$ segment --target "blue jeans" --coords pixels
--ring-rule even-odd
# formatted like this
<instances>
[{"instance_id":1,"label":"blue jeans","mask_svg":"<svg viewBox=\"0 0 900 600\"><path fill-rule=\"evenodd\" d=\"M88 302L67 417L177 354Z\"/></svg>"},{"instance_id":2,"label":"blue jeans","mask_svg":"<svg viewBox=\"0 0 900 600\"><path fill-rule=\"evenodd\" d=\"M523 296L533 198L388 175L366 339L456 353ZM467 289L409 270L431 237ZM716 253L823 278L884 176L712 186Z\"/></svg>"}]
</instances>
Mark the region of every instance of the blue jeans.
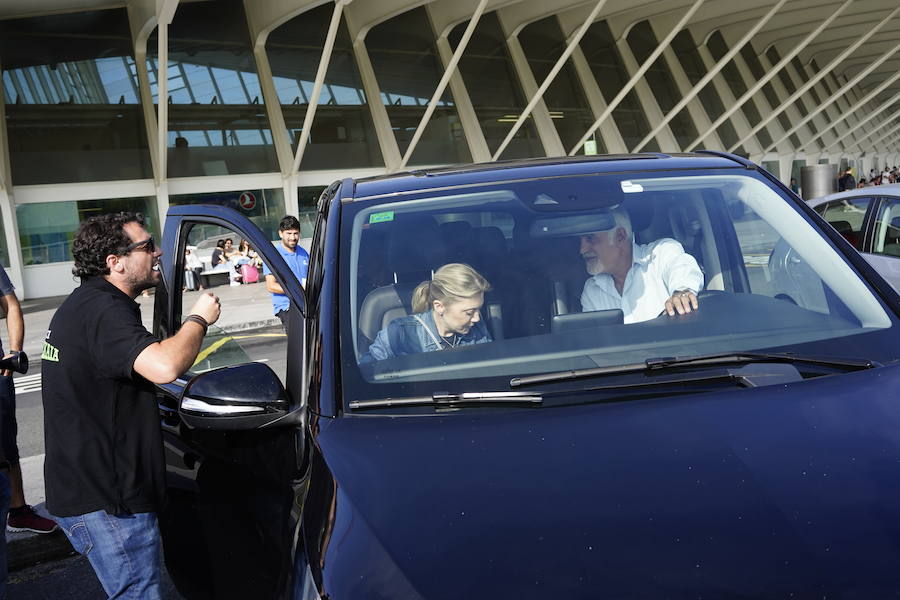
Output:
<instances>
[{"instance_id":1,"label":"blue jeans","mask_svg":"<svg viewBox=\"0 0 900 600\"><path fill-rule=\"evenodd\" d=\"M6 596L7 572L7 555L6 530L6 525L11 496L9 480L5 472L0 470L0 600L5 600Z\"/></svg>"},{"instance_id":2,"label":"blue jeans","mask_svg":"<svg viewBox=\"0 0 900 600\"><path fill-rule=\"evenodd\" d=\"M104 590L110 599L161 599L159 554L160 550L160 537L156 514L150 513L111 515L104 511L97 511L73 517L57 517L57 521L76 551L88 558Z\"/></svg>"}]
</instances>

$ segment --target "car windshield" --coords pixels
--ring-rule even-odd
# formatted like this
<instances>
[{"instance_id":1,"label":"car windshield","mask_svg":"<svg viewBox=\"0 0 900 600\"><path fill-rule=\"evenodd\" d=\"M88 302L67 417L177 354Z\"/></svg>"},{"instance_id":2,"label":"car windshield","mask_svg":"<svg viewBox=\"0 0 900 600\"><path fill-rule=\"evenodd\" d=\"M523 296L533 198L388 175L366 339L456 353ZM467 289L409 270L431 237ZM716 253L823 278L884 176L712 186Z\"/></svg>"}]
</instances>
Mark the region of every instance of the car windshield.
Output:
<instances>
[{"instance_id":1,"label":"car windshield","mask_svg":"<svg viewBox=\"0 0 900 600\"><path fill-rule=\"evenodd\" d=\"M760 174L750 170L724 169L713 171L596 174L498 182L356 200L345 204L342 214L342 272L341 327L345 397L360 399L485 390L509 390L510 377L638 363L654 358L761 350L865 358L868 335L885 336L896 320L861 277L802 212ZM699 307L688 315L667 315L664 302L673 295L696 294Z\"/></svg>"}]
</instances>

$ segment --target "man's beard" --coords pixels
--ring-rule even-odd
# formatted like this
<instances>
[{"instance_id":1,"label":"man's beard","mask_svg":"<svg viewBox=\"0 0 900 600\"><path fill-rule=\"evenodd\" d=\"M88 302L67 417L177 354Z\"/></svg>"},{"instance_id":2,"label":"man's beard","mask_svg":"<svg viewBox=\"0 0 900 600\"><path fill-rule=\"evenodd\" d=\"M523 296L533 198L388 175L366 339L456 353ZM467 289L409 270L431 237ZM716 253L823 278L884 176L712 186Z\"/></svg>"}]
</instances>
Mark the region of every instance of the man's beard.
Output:
<instances>
[{"instance_id":1,"label":"man's beard","mask_svg":"<svg viewBox=\"0 0 900 600\"><path fill-rule=\"evenodd\" d=\"M157 285L157 280L154 274L156 271L151 270L147 276L142 277L132 274L129 275L127 282L132 292L136 294L148 289L155 288Z\"/></svg>"}]
</instances>

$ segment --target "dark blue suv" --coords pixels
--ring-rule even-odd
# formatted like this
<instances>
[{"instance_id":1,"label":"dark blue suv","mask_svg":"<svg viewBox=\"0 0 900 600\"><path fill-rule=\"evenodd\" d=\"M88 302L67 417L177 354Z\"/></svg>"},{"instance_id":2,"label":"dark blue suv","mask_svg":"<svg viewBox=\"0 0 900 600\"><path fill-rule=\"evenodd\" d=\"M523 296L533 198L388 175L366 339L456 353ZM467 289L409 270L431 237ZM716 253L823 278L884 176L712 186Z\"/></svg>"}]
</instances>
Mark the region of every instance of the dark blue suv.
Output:
<instances>
[{"instance_id":1,"label":"dark blue suv","mask_svg":"<svg viewBox=\"0 0 900 600\"><path fill-rule=\"evenodd\" d=\"M266 235L238 212L215 206L174 206L165 225L164 286L157 295L155 325L160 335L172 334L184 317L180 290L185 246L221 227L249 240L285 291L292 305L286 329L208 339L196 368L159 392L171 487L169 506L161 518L168 570L187 598L459 599L466 598L896 597L900 592L900 385L899 298L845 240L768 173L739 157L712 153L586 157L477 165L334 183L319 199L305 287L292 275ZM623 283L605 272L593 234L623 229L634 261ZM696 299L696 310L670 315L663 302L647 300L653 290ZM285 343L282 360L257 359L251 346L265 335ZM660 262L662 249L686 263L695 284Z\"/></svg>"}]
</instances>

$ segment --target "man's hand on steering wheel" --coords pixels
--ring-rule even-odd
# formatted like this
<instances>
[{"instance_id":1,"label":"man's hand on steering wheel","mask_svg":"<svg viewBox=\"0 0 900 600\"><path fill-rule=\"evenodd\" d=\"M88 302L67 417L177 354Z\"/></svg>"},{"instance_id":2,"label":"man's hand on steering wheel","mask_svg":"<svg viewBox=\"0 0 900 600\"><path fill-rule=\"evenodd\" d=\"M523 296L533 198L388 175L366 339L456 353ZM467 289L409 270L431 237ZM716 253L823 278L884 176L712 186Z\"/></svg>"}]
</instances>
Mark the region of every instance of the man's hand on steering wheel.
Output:
<instances>
[{"instance_id":1,"label":"man's hand on steering wheel","mask_svg":"<svg viewBox=\"0 0 900 600\"><path fill-rule=\"evenodd\" d=\"M699 305L697 296L692 290L678 290L673 293L671 297L666 300L665 305L665 312L670 316L674 316L676 313L680 315L686 314L698 309Z\"/></svg>"}]
</instances>

